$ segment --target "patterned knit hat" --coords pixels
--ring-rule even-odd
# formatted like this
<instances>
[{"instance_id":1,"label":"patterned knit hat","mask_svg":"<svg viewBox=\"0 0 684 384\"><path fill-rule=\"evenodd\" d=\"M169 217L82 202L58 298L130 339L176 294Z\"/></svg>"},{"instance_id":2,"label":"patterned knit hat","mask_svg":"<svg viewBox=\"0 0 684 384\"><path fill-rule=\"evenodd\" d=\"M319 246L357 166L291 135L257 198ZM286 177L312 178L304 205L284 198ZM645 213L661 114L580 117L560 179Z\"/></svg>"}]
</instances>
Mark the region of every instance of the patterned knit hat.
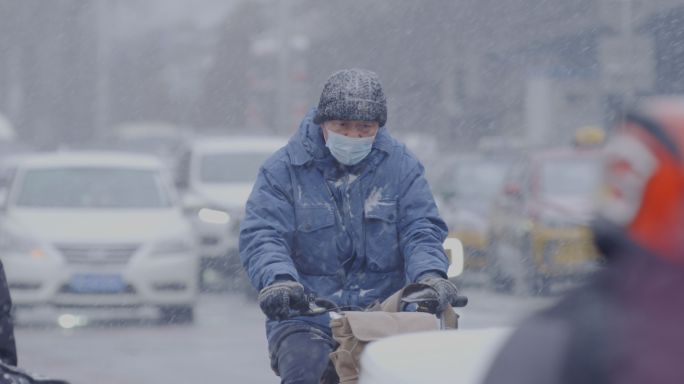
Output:
<instances>
[{"instance_id":1,"label":"patterned knit hat","mask_svg":"<svg viewBox=\"0 0 684 384\"><path fill-rule=\"evenodd\" d=\"M381 127L385 125L387 117L386 99L377 75L373 72L362 69L346 69L334 73L329 77L323 89L314 122L319 125L328 120L353 120L378 122Z\"/></svg>"}]
</instances>

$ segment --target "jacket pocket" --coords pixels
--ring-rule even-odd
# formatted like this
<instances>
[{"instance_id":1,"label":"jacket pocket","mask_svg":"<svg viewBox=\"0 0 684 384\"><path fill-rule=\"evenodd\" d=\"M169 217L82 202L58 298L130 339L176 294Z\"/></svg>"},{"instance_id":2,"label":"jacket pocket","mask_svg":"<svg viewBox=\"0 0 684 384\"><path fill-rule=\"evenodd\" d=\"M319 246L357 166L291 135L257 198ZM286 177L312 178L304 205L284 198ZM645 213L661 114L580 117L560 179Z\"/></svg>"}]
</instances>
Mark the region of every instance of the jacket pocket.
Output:
<instances>
[{"instance_id":1,"label":"jacket pocket","mask_svg":"<svg viewBox=\"0 0 684 384\"><path fill-rule=\"evenodd\" d=\"M381 200L365 212L366 251L366 255L368 262L368 269L372 272L392 271L403 267L403 263L400 255L399 248L397 225L397 204L395 200Z\"/></svg>"},{"instance_id":2,"label":"jacket pocket","mask_svg":"<svg viewBox=\"0 0 684 384\"><path fill-rule=\"evenodd\" d=\"M332 207L327 205L296 207L296 226L297 232L295 237L294 260L298 270L306 274L321 275L331 275L336 273L339 265L338 259L334 251L334 246L336 233L335 216Z\"/></svg>"},{"instance_id":3,"label":"jacket pocket","mask_svg":"<svg viewBox=\"0 0 684 384\"><path fill-rule=\"evenodd\" d=\"M323 205L324 206L318 206L298 207L297 212L297 231L306 233L315 232L321 229L331 226L335 224L335 218L331 207Z\"/></svg>"}]
</instances>

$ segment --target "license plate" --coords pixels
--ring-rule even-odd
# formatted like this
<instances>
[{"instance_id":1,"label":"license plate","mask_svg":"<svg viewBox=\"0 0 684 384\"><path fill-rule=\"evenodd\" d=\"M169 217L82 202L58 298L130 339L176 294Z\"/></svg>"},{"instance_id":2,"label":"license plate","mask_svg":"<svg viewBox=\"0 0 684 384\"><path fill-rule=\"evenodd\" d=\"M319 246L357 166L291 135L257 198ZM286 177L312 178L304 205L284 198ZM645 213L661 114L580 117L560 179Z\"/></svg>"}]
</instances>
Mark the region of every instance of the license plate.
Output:
<instances>
[{"instance_id":1,"label":"license plate","mask_svg":"<svg viewBox=\"0 0 684 384\"><path fill-rule=\"evenodd\" d=\"M125 291L126 285L121 276L116 275L88 274L74 275L69 285L71 290L77 293L119 293Z\"/></svg>"}]
</instances>

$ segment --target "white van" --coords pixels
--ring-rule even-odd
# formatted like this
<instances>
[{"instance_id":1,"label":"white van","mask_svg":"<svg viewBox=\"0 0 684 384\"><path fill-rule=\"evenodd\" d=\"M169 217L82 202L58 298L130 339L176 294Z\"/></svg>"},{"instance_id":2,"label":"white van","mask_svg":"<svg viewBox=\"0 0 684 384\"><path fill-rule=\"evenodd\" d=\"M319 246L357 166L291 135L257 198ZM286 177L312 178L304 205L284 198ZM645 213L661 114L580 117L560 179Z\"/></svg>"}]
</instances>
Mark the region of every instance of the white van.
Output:
<instances>
[{"instance_id":1,"label":"white van","mask_svg":"<svg viewBox=\"0 0 684 384\"><path fill-rule=\"evenodd\" d=\"M239 259L238 249L239 224L244 214L245 205L257 176L259 168L270 156L287 143L287 139L267 136L221 136L196 139L184 154L180 162L177 182L183 193L183 199L187 214L194 227L202 259L200 282L201 286L207 289L226 288L247 288Z\"/></svg>"}]
</instances>

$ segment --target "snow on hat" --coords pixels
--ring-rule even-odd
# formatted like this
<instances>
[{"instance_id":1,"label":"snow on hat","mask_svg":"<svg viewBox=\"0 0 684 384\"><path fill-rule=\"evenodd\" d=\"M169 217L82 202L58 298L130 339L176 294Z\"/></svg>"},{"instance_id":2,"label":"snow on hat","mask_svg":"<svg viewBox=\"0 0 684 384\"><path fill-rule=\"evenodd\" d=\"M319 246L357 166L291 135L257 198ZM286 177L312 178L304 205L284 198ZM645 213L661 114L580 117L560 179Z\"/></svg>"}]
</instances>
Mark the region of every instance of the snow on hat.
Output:
<instances>
[{"instance_id":1,"label":"snow on hat","mask_svg":"<svg viewBox=\"0 0 684 384\"><path fill-rule=\"evenodd\" d=\"M378 122L380 126L384 126L387 118L387 111L386 100L378 77L374 72L362 69L346 69L334 73L329 77L322 91L314 123L321 124L328 120L349 120L372 121Z\"/></svg>"}]
</instances>

